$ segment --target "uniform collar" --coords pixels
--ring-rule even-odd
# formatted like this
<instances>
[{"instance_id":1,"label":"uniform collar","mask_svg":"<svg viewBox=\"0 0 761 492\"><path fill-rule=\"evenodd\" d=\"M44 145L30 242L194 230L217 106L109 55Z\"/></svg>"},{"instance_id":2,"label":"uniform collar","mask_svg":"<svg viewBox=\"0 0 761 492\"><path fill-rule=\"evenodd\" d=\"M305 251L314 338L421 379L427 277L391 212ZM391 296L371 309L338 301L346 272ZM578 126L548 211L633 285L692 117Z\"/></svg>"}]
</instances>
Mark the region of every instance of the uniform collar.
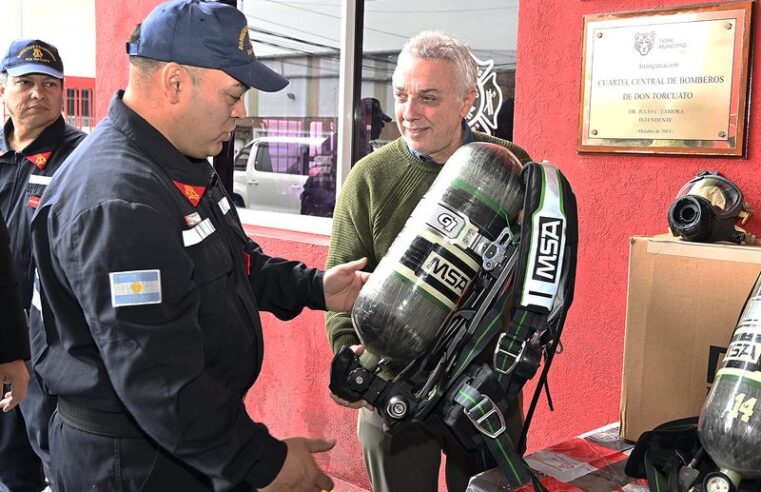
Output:
<instances>
[{"instance_id":1,"label":"uniform collar","mask_svg":"<svg viewBox=\"0 0 761 492\"><path fill-rule=\"evenodd\" d=\"M19 153L27 157L37 154L52 152L60 142L66 129L66 125L63 116L59 116L55 121L41 132L34 141L24 148ZM0 137L0 155L4 155L8 152L13 151L7 144L7 136L13 131L14 127L12 118L9 118L4 126L2 134Z\"/></svg>"},{"instance_id":2,"label":"uniform collar","mask_svg":"<svg viewBox=\"0 0 761 492\"><path fill-rule=\"evenodd\" d=\"M463 131L463 136L461 146L475 141L473 134L465 119L461 119L461 127ZM418 159L424 162L437 164L441 164L443 163L438 163L433 159L430 156L419 153L415 151L409 146L405 139L405 144L412 155Z\"/></svg>"},{"instance_id":3,"label":"uniform collar","mask_svg":"<svg viewBox=\"0 0 761 492\"><path fill-rule=\"evenodd\" d=\"M207 160L190 158L180 153L166 137L137 113L125 105L122 99L125 92L120 90L116 94L111 103L108 116L113 126L125 134L150 157L155 165L165 171L171 180L189 185L207 187L210 183L215 172Z\"/></svg>"}]
</instances>

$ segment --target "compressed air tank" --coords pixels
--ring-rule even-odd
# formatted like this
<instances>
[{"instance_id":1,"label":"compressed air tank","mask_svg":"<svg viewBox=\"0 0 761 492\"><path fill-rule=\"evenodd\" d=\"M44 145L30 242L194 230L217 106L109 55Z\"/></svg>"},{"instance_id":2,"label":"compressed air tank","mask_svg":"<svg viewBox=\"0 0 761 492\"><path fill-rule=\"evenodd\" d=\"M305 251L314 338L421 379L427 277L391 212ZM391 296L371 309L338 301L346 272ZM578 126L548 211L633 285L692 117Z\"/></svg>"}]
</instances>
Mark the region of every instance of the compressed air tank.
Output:
<instances>
[{"instance_id":1,"label":"compressed air tank","mask_svg":"<svg viewBox=\"0 0 761 492\"><path fill-rule=\"evenodd\" d=\"M708 397L701 412L698 427L699 438L705 450L721 469L739 475L744 479L761 477L761 337L761 274L750 293L731 339L721 368L717 373Z\"/></svg>"},{"instance_id":2,"label":"compressed air tank","mask_svg":"<svg viewBox=\"0 0 761 492\"><path fill-rule=\"evenodd\" d=\"M439 329L481 268L481 255L486 244L495 240L508 224L513 224L523 204L523 184L521 178L521 163L513 153L501 146L489 143L471 143L461 147L451 156L361 291L352 311L352 319L361 341L368 351L377 356L390 360L396 366L407 363L425 351L435 338Z\"/></svg>"}]
</instances>

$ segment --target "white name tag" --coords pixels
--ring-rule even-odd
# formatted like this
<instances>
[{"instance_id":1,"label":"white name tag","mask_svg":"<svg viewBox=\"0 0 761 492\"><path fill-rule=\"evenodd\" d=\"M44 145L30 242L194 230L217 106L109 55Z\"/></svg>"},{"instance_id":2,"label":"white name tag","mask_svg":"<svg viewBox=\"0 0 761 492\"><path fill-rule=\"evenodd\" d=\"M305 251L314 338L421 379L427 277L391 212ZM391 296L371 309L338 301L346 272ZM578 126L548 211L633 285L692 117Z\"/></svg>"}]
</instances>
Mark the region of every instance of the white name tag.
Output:
<instances>
[{"instance_id":1,"label":"white name tag","mask_svg":"<svg viewBox=\"0 0 761 492\"><path fill-rule=\"evenodd\" d=\"M31 184L36 184L45 186L49 185L52 179L52 176L48 176L36 175L33 174L29 176L29 181L27 181Z\"/></svg>"},{"instance_id":2,"label":"white name tag","mask_svg":"<svg viewBox=\"0 0 761 492\"><path fill-rule=\"evenodd\" d=\"M210 235L215 232L215 228L209 218L206 218L194 227L182 232L184 245L186 247L192 246L201 242Z\"/></svg>"},{"instance_id":3,"label":"white name tag","mask_svg":"<svg viewBox=\"0 0 761 492\"><path fill-rule=\"evenodd\" d=\"M230 209L231 208L228 200L227 197L222 197L222 198L218 203L218 205L224 215L226 215Z\"/></svg>"}]
</instances>

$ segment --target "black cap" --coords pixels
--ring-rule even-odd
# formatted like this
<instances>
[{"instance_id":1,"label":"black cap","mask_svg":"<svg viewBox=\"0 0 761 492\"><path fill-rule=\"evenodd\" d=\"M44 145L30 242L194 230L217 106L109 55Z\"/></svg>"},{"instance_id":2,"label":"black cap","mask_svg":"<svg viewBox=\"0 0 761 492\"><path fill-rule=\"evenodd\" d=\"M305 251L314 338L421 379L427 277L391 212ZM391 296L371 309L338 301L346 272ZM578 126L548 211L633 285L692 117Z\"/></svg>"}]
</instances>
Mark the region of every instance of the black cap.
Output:
<instances>
[{"instance_id":1,"label":"black cap","mask_svg":"<svg viewBox=\"0 0 761 492\"><path fill-rule=\"evenodd\" d=\"M140 37L137 43L127 43L128 55L198 67L221 70L247 86L270 92L278 91L289 83L286 79L256 59L250 39L246 16L236 8L222 3L197 0L175 0L160 4L149 14L140 27Z\"/></svg>"},{"instance_id":2,"label":"black cap","mask_svg":"<svg viewBox=\"0 0 761 492\"><path fill-rule=\"evenodd\" d=\"M372 115L372 118L376 118L381 120L385 122L391 122L392 118L387 115L382 111L380 103L376 98L364 98L360 100L360 105L362 114L368 114Z\"/></svg>"},{"instance_id":3,"label":"black cap","mask_svg":"<svg viewBox=\"0 0 761 492\"><path fill-rule=\"evenodd\" d=\"M21 39L12 42L5 57L3 58L0 72L6 72L11 76L16 77L34 73L44 74L59 79L64 79L64 67L56 47L39 39Z\"/></svg>"}]
</instances>

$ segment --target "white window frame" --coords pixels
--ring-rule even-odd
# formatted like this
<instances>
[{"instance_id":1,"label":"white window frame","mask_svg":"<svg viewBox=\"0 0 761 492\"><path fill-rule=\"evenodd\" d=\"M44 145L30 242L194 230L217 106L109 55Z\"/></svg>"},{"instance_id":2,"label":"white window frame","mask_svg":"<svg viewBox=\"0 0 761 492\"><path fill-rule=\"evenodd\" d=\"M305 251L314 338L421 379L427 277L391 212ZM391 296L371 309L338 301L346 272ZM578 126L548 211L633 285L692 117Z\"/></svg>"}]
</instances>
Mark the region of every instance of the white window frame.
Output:
<instances>
[{"instance_id":1,"label":"white window frame","mask_svg":"<svg viewBox=\"0 0 761 492\"><path fill-rule=\"evenodd\" d=\"M336 181L336 195L340 191L351 166L350 162L353 130L353 115L355 55L357 47L355 41L357 15L356 0L342 0L341 7L340 57L338 108L338 146L337 159L338 163ZM258 226L330 236L332 225L332 218L254 210L252 209L238 208L238 212L242 222L248 225Z\"/></svg>"}]
</instances>

